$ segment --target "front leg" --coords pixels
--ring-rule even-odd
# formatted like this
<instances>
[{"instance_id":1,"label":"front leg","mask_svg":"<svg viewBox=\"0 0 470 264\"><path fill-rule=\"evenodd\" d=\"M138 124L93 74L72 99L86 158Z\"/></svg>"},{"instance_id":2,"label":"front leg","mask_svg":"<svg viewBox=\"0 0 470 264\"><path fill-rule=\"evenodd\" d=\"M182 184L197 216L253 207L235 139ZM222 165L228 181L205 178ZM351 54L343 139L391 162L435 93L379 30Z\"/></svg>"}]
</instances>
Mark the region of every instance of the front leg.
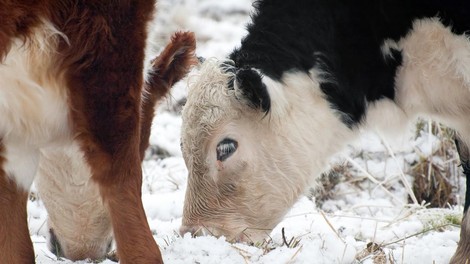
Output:
<instances>
[{"instance_id":1,"label":"front leg","mask_svg":"<svg viewBox=\"0 0 470 264\"><path fill-rule=\"evenodd\" d=\"M127 123L115 122L112 128L121 131L127 129L124 133L129 137L122 141L117 140L115 135L109 135L109 138L114 138L113 142L114 147L103 145L103 142L96 141L93 136L87 137L81 136L82 146L87 162L90 166L92 173L93 180L97 183L104 203L108 210L110 216L119 257L122 264L131 263L142 264L153 263L162 263L162 257L158 247L149 227L141 199L142 177L139 150L139 139L138 126L127 126L123 129L122 125ZM106 149L115 151L109 152ZM136 113L135 118L139 117ZM103 134L107 134L105 130Z\"/></svg>"},{"instance_id":2,"label":"front leg","mask_svg":"<svg viewBox=\"0 0 470 264\"><path fill-rule=\"evenodd\" d=\"M139 147L140 143L140 93L141 82L135 80L130 85L126 85L121 94L110 100L110 92L100 92L86 98L95 98L87 103L88 107L77 105L76 109L87 109L80 111L73 112L73 120L75 121L76 137L85 156L85 160L90 166L92 178L97 184L104 203L108 210L110 216L121 264L132 263L140 264L155 263L162 263L161 254L150 230L141 200L142 176L141 163ZM111 84L103 87L119 88L119 85ZM129 77L123 77L118 80L133 80ZM100 78L105 78L101 73Z\"/></svg>"},{"instance_id":3,"label":"front leg","mask_svg":"<svg viewBox=\"0 0 470 264\"><path fill-rule=\"evenodd\" d=\"M33 247L28 228L26 206L28 195L27 191L21 190L15 182L8 177L4 171L0 167L0 253L0 263L23 264L29 264L35 262Z\"/></svg>"},{"instance_id":4,"label":"front leg","mask_svg":"<svg viewBox=\"0 0 470 264\"><path fill-rule=\"evenodd\" d=\"M27 264L34 263L35 259L32 242L30 237L27 220L27 204L29 189L36 171L38 152L26 147L15 144L6 144L0 137L0 263L17 264Z\"/></svg>"}]
</instances>

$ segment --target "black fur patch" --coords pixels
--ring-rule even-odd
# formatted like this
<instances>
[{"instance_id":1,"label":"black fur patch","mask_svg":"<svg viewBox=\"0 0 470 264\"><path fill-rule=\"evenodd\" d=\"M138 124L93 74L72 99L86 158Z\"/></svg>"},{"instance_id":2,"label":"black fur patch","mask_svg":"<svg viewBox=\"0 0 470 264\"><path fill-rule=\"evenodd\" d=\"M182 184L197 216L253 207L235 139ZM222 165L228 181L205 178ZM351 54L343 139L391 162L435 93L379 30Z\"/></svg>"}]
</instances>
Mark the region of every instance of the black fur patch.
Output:
<instances>
[{"instance_id":1,"label":"black fur patch","mask_svg":"<svg viewBox=\"0 0 470 264\"><path fill-rule=\"evenodd\" d=\"M242 68L236 72L235 76L235 80L239 89L241 90L245 98L250 102L250 106L254 108L260 108L264 112L268 112L270 109L270 103L271 103L268 91L266 85L262 81L261 77L255 70Z\"/></svg>"},{"instance_id":2,"label":"black fur patch","mask_svg":"<svg viewBox=\"0 0 470 264\"><path fill-rule=\"evenodd\" d=\"M57 238L53 229L49 229L50 236L49 238L49 242L48 246L50 251L56 255L58 257L62 257L64 256L60 243Z\"/></svg>"},{"instance_id":3,"label":"black fur patch","mask_svg":"<svg viewBox=\"0 0 470 264\"><path fill-rule=\"evenodd\" d=\"M341 118L349 127L353 127L361 121L366 111L367 103L384 98L394 99L395 94L394 85L395 71L402 61L401 50L391 50L391 56L384 56L380 48L387 39L397 41L408 33L415 19L439 16L444 24L451 26L455 33L461 34L470 28L470 1L444 0L306 0L287 1L283 0L261 0L254 3L256 11L252 18L252 23L248 25L248 34L242 41L240 47L234 50L230 56L238 69L254 68L259 70L262 74L278 81L286 71L298 71L306 73L314 67L326 72L330 79L321 84L322 90L333 107L341 113ZM260 85L248 85L245 91L252 103L267 106L264 91L260 92ZM247 89L256 89L250 93Z\"/></svg>"}]
</instances>

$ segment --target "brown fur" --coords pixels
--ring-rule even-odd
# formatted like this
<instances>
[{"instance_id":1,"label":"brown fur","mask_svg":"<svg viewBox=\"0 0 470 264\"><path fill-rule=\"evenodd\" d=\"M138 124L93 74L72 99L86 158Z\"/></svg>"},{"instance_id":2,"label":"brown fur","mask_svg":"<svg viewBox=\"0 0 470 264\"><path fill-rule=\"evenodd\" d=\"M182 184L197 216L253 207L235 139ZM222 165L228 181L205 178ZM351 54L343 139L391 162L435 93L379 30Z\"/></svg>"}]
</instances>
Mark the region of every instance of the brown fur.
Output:
<instances>
[{"instance_id":1,"label":"brown fur","mask_svg":"<svg viewBox=\"0 0 470 264\"><path fill-rule=\"evenodd\" d=\"M4 161L2 154L3 150L1 138L0 139L0 224L0 263L22 264L23 263L34 263L35 258L27 224L27 219L26 206L28 195L25 191L19 190L15 182L11 180L1 168ZM8 251L8 255L4 253Z\"/></svg>"},{"instance_id":2,"label":"brown fur","mask_svg":"<svg viewBox=\"0 0 470 264\"><path fill-rule=\"evenodd\" d=\"M53 10L62 10L62 14L53 14L52 21L59 26L59 30L67 35L71 44L62 43L59 52L65 56L60 63L68 70L65 74L71 98L70 107L78 110L72 112L75 137L80 141L93 174L93 179L99 183L102 196L109 209L112 221L115 239L122 263L158 263L163 261L149 228L141 201L141 187L142 179L138 146L140 139L140 122L139 118L144 52L146 35L145 28L153 9L153 1L119 1L121 7L111 6L110 2L97 1L81 8L79 4L62 3L62 6L56 6Z\"/></svg>"},{"instance_id":3,"label":"brown fur","mask_svg":"<svg viewBox=\"0 0 470 264\"><path fill-rule=\"evenodd\" d=\"M459 240L457 249L455 253L451 259L449 263L452 264L466 264L470 263L470 257L468 254L470 251L470 238L469 213L470 211L467 211L462 221L461 227L460 240Z\"/></svg>"},{"instance_id":4,"label":"brown fur","mask_svg":"<svg viewBox=\"0 0 470 264\"><path fill-rule=\"evenodd\" d=\"M141 143L140 147L141 157L143 160L144 153L148 146L151 129L151 123L154 117L154 105L168 94L169 90L173 85L184 77L188 72L190 67L196 65L198 62L195 56L196 43L194 34L189 32L177 32L172 37L170 42L156 59L152 60L152 73L146 85L146 89L149 93L144 96L146 100L143 101L142 112Z\"/></svg>"},{"instance_id":5,"label":"brown fur","mask_svg":"<svg viewBox=\"0 0 470 264\"><path fill-rule=\"evenodd\" d=\"M84 1L74 0L54 1L50 0L36 1L22 1L0 0L0 16L2 20L0 27L0 59L4 58L10 49L13 37L26 40L32 28L47 19L68 38L59 38L57 54L54 59L55 71L54 76L61 79L67 88L73 139L78 141L92 172L92 177L99 185L101 194L110 214L121 263L162 263L162 257L149 228L141 200L142 173L140 164L144 150L148 145L148 136L155 102L164 96L173 83L182 78L193 62L194 36L189 33L181 33L174 36L172 43L154 63L157 70L151 80L149 101L142 105L143 67L147 22L153 17L154 0ZM0 263L34 263L34 255L27 227L26 216L27 193L18 190L16 184L7 179L5 172L0 171L0 212L11 212L0 217L0 233L2 240L0 247ZM144 121L139 118L143 109Z\"/></svg>"},{"instance_id":6,"label":"brown fur","mask_svg":"<svg viewBox=\"0 0 470 264\"><path fill-rule=\"evenodd\" d=\"M31 31L31 29L40 22L39 15L45 13L41 8L43 1L39 0L38 1L32 0L19 1L11 0L0 0L0 17L2 18L0 34L0 62L8 52L10 48L12 37L20 37L25 39Z\"/></svg>"},{"instance_id":7,"label":"brown fur","mask_svg":"<svg viewBox=\"0 0 470 264\"><path fill-rule=\"evenodd\" d=\"M143 160L145 150L148 146L151 125L154 115L154 107L156 103L166 96L173 84L177 82L186 75L190 67L197 63L194 53L195 49L195 39L193 33L186 32L184 33L177 33L173 35L171 41L157 58L153 61L152 66L153 73L149 81L145 84L148 92L145 96L146 100L142 102L142 116L140 150L140 156ZM133 243L125 243L126 250L118 249L119 257L122 263L123 257L123 252L135 250ZM114 214L111 210L111 219L120 219L129 213L125 211L119 210ZM127 189L123 189L116 194L109 196L122 198L124 193L133 196L133 193L129 193ZM126 208L125 203L128 202L124 199L116 199L116 206ZM123 223L122 229L125 230L131 227L140 227L127 223ZM140 199L140 195L133 198ZM138 188L141 189L141 181ZM144 252L147 249L141 248ZM132 215L137 220L137 216ZM126 237L126 242L130 239ZM116 224L112 225L116 228Z\"/></svg>"}]
</instances>

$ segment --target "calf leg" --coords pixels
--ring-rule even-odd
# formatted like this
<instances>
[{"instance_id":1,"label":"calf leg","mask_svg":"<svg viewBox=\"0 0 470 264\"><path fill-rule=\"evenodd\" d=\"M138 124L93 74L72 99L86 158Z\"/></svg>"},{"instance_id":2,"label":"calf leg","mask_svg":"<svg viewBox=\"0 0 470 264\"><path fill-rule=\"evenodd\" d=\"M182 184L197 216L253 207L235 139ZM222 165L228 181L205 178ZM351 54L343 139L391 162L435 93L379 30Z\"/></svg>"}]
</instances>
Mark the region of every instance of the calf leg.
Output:
<instances>
[{"instance_id":1,"label":"calf leg","mask_svg":"<svg viewBox=\"0 0 470 264\"><path fill-rule=\"evenodd\" d=\"M0 137L0 263L18 264L35 263L35 258L32 243L29 232L27 220L27 210L26 206L29 192L21 186L15 182L15 175L10 174L26 174L24 175L16 175L17 180L19 177L29 177L29 179L22 178L22 184L31 183L33 179L35 166L26 166L29 164L23 164L21 160L18 160L22 155L11 156L6 154L5 148ZM33 157L27 155L23 158L34 162L36 160L33 153Z\"/></svg>"},{"instance_id":2,"label":"calf leg","mask_svg":"<svg viewBox=\"0 0 470 264\"><path fill-rule=\"evenodd\" d=\"M20 189L13 180L9 179L2 169L0 172L0 250L0 263L22 264L23 263L34 263L34 255L33 248L28 228L26 207L28 192Z\"/></svg>"},{"instance_id":3,"label":"calf leg","mask_svg":"<svg viewBox=\"0 0 470 264\"><path fill-rule=\"evenodd\" d=\"M141 100L143 80L142 76L143 68L143 46L130 46L139 42L124 40L114 47L118 52L99 57L104 60L93 62L93 67L87 68L77 75L81 77L70 83L74 86L69 90L74 93L71 97L78 98L84 98L72 102L72 109L80 109L71 113L74 121L74 132L91 170L92 178L98 184L98 188L109 213L113 229L113 233L121 263L162 263L161 254L149 228L141 199L142 172L140 154ZM117 39L125 38L118 35ZM95 53L99 49L95 47Z\"/></svg>"},{"instance_id":4,"label":"calf leg","mask_svg":"<svg viewBox=\"0 0 470 264\"><path fill-rule=\"evenodd\" d=\"M154 116L154 108L156 103L167 94L170 88L178 81L186 75L190 67L195 64L197 60L194 55L195 45L195 39L192 33L187 32L174 34L169 44L161 54L153 62L152 68L153 72L146 86L147 93L145 99L142 103L142 114L139 149L135 149L136 144L132 144L128 149L132 151L138 150L138 160L134 160L135 164L129 163L127 159L117 163L121 168L115 167L115 171L110 173L113 175L122 171L128 172L131 167L131 175L122 175L119 177L125 177L127 183L118 185L105 183L101 185L101 192L108 205L113 223L114 233L118 248L119 257L122 264L132 254L135 256L129 259L134 263L138 263L136 260L142 257L143 263L149 263L146 257L154 257L151 255L155 242L150 233L146 219L142 204L140 195L142 180L140 163L144 156L144 152L148 145L151 123ZM157 247L157 258L161 259L160 253ZM146 225L145 231L141 228ZM125 244L119 241L127 241ZM122 232L117 232L117 230L122 230ZM132 210L123 210L127 208ZM152 263L158 263L154 260ZM131 239L135 240L130 243Z\"/></svg>"},{"instance_id":5,"label":"calf leg","mask_svg":"<svg viewBox=\"0 0 470 264\"><path fill-rule=\"evenodd\" d=\"M140 162L140 157L138 149L138 140L131 140L131 144L122 143L122 149L116 153L110 154L101 151L97 148L88 146L87 149L92 151L87 153L87 159L93 172L93 177L98 183L101 195L110 215L113 228L113 233L115 238L120 260L120 263L162 263L162 259L161 254L149 228L141 199L141 192L142 178Z\"/></svg>"},{"instance_id":6,"label":"calf leg","mask_svg":"<svg viewBox=\"0 0 470 264\"><path fill-rule=\"evenodd\" d=\"M113 100L109 100L109 92L101 91L86 97L96 99L88 103L87 110L73 112L75 123L76 134L85 158L91 169L92 178L98 185L99 190L110 216L119 257L122 264L131 263L141 264L152 263L162 263L161 253L151 233L143 207L141 199L142 174L139 148L140 142L140 99L142 83L130 77L117 78L125 84L111 82L103 87L126 88L119 91L121 96ZM107 79L106 70L98 71L100 79ZM110 74L109 78L115 81L114 74ZM77 109L85 109L83 105L78 105ZM89 83L92 78L88 78ZM129 79L132 83L128 84Z\"/></svg>"},{"instance_id":7,"label":"calf leg","mask_svg":"<svg viewBox=\"0 0 470 264\"><path fill-rule=\"evenodd\" d=\"M464 217L462 221L461 229L460 238L456 252L449 263L455 264L466 263L470 263L470 215L468 209L470 205L470 154L468 146L457 134L455 140L456 145L460 158L463 171L466 177L466 191L464 209Z\"/></svg>"}]
</instances>

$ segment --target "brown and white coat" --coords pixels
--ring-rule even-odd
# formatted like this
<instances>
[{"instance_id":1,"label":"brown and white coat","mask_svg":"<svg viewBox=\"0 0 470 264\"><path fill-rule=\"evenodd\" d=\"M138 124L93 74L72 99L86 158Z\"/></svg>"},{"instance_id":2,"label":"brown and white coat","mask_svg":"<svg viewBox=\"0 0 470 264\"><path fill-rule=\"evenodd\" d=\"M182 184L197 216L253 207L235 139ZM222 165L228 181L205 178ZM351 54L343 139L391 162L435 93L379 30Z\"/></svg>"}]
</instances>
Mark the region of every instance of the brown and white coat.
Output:
<instances>
[{"instance_id":1,"label":"brown and white coat","mask_svg":"<svg viewBox=\"0 0 470 264\"><path fill-rule=\"evenodd\" d=\"M185 75L193 62L194 38L191 33L178 33L160 56L152 64L152 73L144 85L144 59L149 22L153 18L155 1L151 0L89 1L66 0L62 1L22 1L0 0L0 213L0 263L33 263L35 258L27 226L26 205L29 189L38 172L38 188L49 212L53 243L58 244L62 255L71 259L103 258L113 234L121 263L162 263L161 254L150 231L141 202L141 160L147 144L155 102L164 97L171 86ZM72 195L78 195L78 199L72 199Z\"/></svg>"}]
</instances>

